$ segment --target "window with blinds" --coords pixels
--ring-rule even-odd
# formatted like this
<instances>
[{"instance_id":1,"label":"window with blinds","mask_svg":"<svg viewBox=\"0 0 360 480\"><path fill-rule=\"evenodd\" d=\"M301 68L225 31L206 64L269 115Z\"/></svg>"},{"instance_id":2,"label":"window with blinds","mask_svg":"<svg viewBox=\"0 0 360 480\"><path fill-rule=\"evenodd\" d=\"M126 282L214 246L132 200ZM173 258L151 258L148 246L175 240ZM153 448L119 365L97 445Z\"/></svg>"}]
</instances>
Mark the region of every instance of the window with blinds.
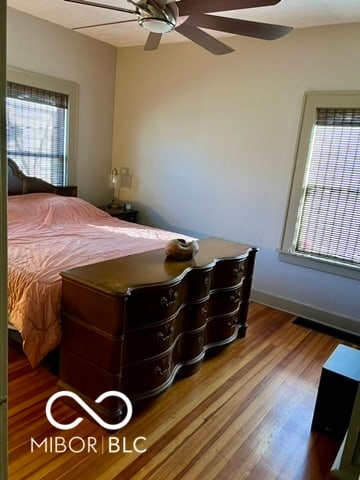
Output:
<instances>
[{"instance_id":1,"label":"window with blinds","mask_svg":"<svg viewBox=\"0 0 360 480\"><path fill-rule=\"evenodd\" d=\"M311 93L307 95L299 145L295 173L283 243L283 252L297 256L354 269L360 268L360 94L355 93L343 94L322 94Z\"/></svg>"},{"instance_id":2,"label":"window with blinds","mask_svg":"<svg viewBox=\"0 0 360 480\"><path fill-rule=\"evenodd\" d=\"M312 140L301 204L301 210L295 244L295 251L323 257L332 260L360 264L360 109L327 109L321 108L317 110L317 115L313 131Z\"/></svg>"},{"instance_id":3,"label":"window with blinds","mask_svg":"<svg viewBox=\"0 0 360 480\"><path fill-rule=\"evenodd\" d=\"M68 115L68 95L8 81L6 102L7 116L7 155L14 160L26 175L37 177L55 185L64 185L66 181L66 138Z\"/></svg>"}]
</instances>

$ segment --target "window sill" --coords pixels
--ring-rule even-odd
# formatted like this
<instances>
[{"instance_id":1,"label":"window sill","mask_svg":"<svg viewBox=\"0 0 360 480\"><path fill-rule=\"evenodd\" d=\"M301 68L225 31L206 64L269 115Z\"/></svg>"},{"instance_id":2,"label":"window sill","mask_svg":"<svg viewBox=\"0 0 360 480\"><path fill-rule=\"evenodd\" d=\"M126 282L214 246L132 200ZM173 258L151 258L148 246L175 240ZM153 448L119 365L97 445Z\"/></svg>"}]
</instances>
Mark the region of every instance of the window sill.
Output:
<instances>
[{"instance_id":1,"label":"window sill","mask_svg":"<svg viewBox=\"0 0 360 480\"><path fill-rule=\"evenodd\" d=\"M283 262L289 263L307 268L310 268L332 274L338 275L357 280L360 280L360 267L344 266L335 262L319 259L312 257L299 254L296 254L280 250L279 253L279 260Z\"/></svg>"}]
</instances>

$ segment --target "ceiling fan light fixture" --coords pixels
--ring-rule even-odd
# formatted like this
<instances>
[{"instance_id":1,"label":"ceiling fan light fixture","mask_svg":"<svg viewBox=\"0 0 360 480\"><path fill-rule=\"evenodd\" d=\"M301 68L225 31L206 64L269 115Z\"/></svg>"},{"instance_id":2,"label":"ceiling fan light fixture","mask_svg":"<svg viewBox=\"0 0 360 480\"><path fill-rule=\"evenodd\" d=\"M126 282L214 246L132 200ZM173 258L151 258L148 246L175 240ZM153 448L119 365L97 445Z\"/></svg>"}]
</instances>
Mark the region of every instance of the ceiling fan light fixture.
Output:
<instances>
[{"instance_id":1,"label":"ceiling fan light fixture","mask_svg":"<svg viewBox=\"0 0 360 480\"><path fill-rule=\"evenodd\" d=\"M175 28L176 24L174 21L174 23L168 20L150 17L142 17L144 18L140 18L138 22L140 26L149 31L153 33L159 33L159 34L171 32Z\"/></svg>"}]
</instances>

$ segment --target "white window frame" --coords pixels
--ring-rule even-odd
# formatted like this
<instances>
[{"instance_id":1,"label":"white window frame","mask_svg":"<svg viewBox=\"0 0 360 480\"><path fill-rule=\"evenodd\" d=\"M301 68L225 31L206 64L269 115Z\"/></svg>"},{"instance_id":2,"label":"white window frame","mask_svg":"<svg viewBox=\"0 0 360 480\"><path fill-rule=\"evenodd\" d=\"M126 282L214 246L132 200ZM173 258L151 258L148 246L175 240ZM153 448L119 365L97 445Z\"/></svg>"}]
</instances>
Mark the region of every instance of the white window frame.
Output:
<instances>
[{"instance_id":1,"label":"white window frame","mask_svg":"<svg viewBox=\"0 0 360 480\"><path fill-rule=\"evenodd\" d=\"M312 132L316 117L316 112L317 108L360 108L360 92L356 91L344 92L326 92L313 91L305 93L304 106L301 121L293 176L283 234L279 256L280 260L291 263L353 278L360 279L360 267L349 265L345 265L341 262L334 261L296 252L295 253L293 243L297 227L304 180L311 141Z\"/></svg>"},{"instance_id":2,"label":"white window frame","mask_svg":"<svg viewBox=\"0 0 360 480\"><path fill-rule=\"evenodd\" d=\"M18 84L30 86L61 93L68 95L69 100L68 111L67 110L68 118L66 136L65 171L65 184L76 184L76 159L77 149L78 127L79 105L79 85L74 82L23 70L8 66L7 69L7 80Z\"/></svg>"}]
</instances>

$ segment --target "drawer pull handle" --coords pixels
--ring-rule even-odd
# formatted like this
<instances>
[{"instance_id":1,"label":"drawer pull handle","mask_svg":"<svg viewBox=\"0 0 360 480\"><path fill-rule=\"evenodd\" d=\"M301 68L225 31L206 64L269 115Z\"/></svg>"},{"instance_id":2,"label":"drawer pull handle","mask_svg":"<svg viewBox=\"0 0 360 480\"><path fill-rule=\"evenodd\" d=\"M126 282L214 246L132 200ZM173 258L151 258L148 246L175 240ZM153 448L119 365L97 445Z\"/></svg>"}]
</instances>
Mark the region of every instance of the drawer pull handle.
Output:
<instances>
[{"instance_id":1,"label":"drawer pull handle","mask_svg":"<svg viewBox=\"0 0 360 480\"><path fill-rule=\"evenodd\" d=\"M165 306L168 307L174 304L175 303L178 296L178 292L173 292L171 289L169 292L169 298L165 297L166 296L161 297L160 302L161 306Z\"/></svg>"},{"instance_id":2,"label":"drawer pull handle","mask_svg":"<svg viewBox=\"0 0 360 480\"><path fill-rule=\"evenodd\" d=\"M241 297L242 296L238 293L235 294L230 296L230 302L232 303L236 303L240 301Z\"/></svg>"},{"instance_id":3,"label":"drawer pull handle","mask_svg":"<svg viewBox=\"0 0 360 480\"><path fill-rule=\"evenodd\" d=\"M227 321L227 325L230 329L234 329L236 325L236 321L229 321L228 323Z\"/></svg>"},{"instance_id":4,"label":"drawer pull handle","mask_svg":"<svg viewBox=\"0 0 360 480\"><path fill-rule=\"evenodd\" d=\"M208 286L209 282L210 282L210 280L209 276L206 276L204 279L204 285L207 286Z\"/></svg>"},{"instance_id":5,"label":"drawer pull handle","mask_svg":"<svg viewBox=\"0 0 360 480\"><path fill-rule=\"evenodd\" d=\"M165 332L161 331L160 330L157 334L157 340L165 342L171 338L174 330L174 327L172 326L165 328L166 331Z\"/></svg>"},{"instance_id":6,"label":"drawer pull handle","mask_svg":"<svg viewBox=\"0 0 360 480\"><path fill-rule=\"evenodd\" d=\"M243 274L243 270L244 271L242 267L238 267L240 268L234 268L233 271L233 275L234 277L238 277Z\"/></svg>"},{"instance_id":7,"label":"drawer pull handle","mask_svg":"<svg viewBox=\"0 0 360 480\"><path fill-rule=\"evenodd\" d=\"M161 367L157 366L156 368L155 366L154 372L156 375L163 376L167 375L169 371L169 368L166 368L162 369Z\"/></svg>"},{"instance_id":8,"label":"drawer pull handle","mask_svg":"<svg viewBox=\"0 0 360 480\"><path fill-rule=\"evenodd\" d=\"M205 308L204 305L201 309L201 313L202 315L206 315L208 311L206 306Z\"/></svg>"}]
</instances>

